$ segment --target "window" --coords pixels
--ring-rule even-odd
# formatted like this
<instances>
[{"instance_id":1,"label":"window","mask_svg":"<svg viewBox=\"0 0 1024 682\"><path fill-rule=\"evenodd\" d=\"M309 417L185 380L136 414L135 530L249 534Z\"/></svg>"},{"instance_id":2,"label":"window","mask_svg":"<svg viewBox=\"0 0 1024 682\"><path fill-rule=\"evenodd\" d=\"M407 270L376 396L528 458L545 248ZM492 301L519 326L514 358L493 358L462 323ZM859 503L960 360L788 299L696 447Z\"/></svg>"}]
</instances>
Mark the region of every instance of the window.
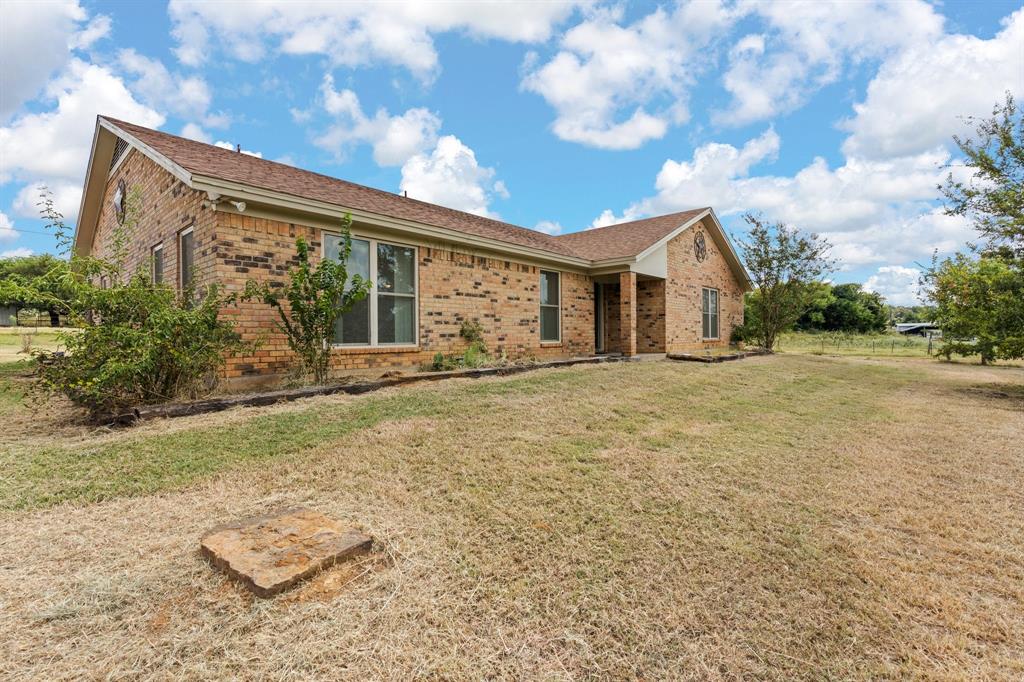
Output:
<instances>
[{"instance_id":1,"label":"window","mask_svg":"<svg viewBox=\"0 0 1024 682\"><path fill-rule=\"evenodd\" d=\"M719 317L718 290L709 288L702 288L702 333L704 339L719 339Z\"/></svg>"},{"instance_id":2,"label":"window","mask_svg":"<svg viewBox=\"0 0 1024 682\"><path fill-rule=\"evenodd\" d=\"M541 270L540 275L540 338L542 342L558 342L560 338L560 308L559 273Z\"/></svg>"},{"instance_id":3,"label":"window","mask_svg":"<svg viewBox=\"0 0 1024 682\"><path fill-rule=\"evenodd\" d=\"M179 271L181 288L185 289L191 285L193 279L194 257L194 234L192 228L188 228L179 234Z\"/></svg>"},{"instance_id":4,"label":"window","mask_svg":"<svg viewBox=\"0 0 1024 682\"><path fill-rule=\"evenodd\" d=\"M151 252L152 268L152 282L155 284L160 284L163 280L163 244L162 243L153 247Z\"/></svg>"},{"instance_id":5,"label":"window","mask_svg":"<svg viewBox=\"0 0 1024 682\"><path fill-rule=\"evenodd\" d=\"M416 343L416 317L417 313L416 292L416 248L382 242L376 240L352 238L350 255L347 263L349 276L356 274L374 283L367 297L357 303L336 321L334 343L344 345L411 345ZM324 257L336 259L340 257L341 237L337 235L324 235Z\"/></svg>"}]
</instances>

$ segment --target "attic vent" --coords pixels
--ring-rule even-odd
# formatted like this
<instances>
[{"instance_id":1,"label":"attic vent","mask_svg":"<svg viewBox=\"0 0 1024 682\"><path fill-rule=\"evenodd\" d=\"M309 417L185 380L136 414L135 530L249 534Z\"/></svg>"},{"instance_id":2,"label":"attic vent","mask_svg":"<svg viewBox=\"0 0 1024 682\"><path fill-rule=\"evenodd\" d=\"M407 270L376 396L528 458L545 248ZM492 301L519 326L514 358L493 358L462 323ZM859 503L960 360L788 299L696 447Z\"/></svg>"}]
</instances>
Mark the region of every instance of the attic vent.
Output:
<instances>
[{"instance_id":1,"label":"attic vent","mask_svg":"<svg viewBox=\"0 0 1024 682\"><path fill-rule=\"evenodd\" d=\"M122 138L118 137L115 146L109 170L113 170L113 169L124 155L128 148L128 143Z\"/></svg>"}]
</instances>

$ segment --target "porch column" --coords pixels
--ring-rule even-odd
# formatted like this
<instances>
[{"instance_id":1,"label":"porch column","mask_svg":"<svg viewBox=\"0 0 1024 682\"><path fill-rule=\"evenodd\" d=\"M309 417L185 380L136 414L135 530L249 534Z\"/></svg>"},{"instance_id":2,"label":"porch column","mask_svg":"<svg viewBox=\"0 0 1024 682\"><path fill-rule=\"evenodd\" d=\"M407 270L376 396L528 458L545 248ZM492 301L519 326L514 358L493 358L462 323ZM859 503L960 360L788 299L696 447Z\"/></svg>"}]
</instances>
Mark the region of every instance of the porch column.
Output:
<instances>
[{"instance_id":1,"label":"porch column","mask_svg":"<svg viewBox=\"0 0 1024 682\"><path fill-rule=\"evenodd\" d=\"M620 346L623 356L634 356L637 352L637 336L636 329L637 307L636 301L637 293L636 288L637 284L636 273L630 271L620 273Z\"/></svg>"}]
</instances>

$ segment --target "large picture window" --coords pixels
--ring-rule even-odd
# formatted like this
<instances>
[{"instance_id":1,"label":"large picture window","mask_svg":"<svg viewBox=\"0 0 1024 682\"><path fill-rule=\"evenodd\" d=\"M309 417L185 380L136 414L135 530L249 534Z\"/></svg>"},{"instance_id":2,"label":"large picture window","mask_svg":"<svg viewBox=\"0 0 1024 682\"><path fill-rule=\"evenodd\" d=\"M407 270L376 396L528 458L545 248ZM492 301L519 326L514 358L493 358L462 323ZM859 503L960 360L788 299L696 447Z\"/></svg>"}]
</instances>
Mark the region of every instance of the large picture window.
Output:
<instances>
[{"instance_id":1,"label":"large picture window","mask_svg":"<svg viewBox=\"0 0 1024 682\"><path fill-rule=\"evenodd\" d=\"M560 281L558 272L541 270L540 275L540 338L542 342L560 342Z\"/></svg>"},{"instance_id":2,"label":"large picture window","mask_svg":"<svg viewBox=\"0 0 1024 682\"><path fill-rule=\"evenodd\" d=\"M356 274L374 283L366 298L356 304L336 321L333 343L343 345L411 345L416 343L416 248L393 244L370 239L352 238L352 246L347 269L349 277ZM341 239L340 235L326 235L324 241L324 257L336 259L340 257Z\"/></svg>"},{"instance_id":3,"label":"large picture window","mask_svg":"<svg viewBox=\"0 0 1024 682\"><path fill-rule=\"evenodd\" d=\"M709 288L702 288L702 330L703 338L710 340L719 338L719 302L718 298L719 294L718 290Z\"/></svg>"}]
</instances>

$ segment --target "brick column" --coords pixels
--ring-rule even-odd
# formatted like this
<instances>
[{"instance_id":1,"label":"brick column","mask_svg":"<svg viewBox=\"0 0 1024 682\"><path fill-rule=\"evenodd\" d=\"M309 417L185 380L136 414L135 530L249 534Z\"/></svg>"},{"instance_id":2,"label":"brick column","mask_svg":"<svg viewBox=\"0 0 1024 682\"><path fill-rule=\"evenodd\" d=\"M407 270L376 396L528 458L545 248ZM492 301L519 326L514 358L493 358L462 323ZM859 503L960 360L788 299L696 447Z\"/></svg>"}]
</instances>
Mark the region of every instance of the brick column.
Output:
<instances>
[{"instance_id":1,"label":"brick column","mask_svg":"<svg viewBox=\"0 0 1024 682\"><path fill-rule=\"evenodd\" d=\"M637 309L636 301L637 297L636 287L637 283L636 274L632 272L622 272L620 276L620 346L622 354L626 356L637 355L637 335L636 331Z\"/></svg>"}]
</instances>

